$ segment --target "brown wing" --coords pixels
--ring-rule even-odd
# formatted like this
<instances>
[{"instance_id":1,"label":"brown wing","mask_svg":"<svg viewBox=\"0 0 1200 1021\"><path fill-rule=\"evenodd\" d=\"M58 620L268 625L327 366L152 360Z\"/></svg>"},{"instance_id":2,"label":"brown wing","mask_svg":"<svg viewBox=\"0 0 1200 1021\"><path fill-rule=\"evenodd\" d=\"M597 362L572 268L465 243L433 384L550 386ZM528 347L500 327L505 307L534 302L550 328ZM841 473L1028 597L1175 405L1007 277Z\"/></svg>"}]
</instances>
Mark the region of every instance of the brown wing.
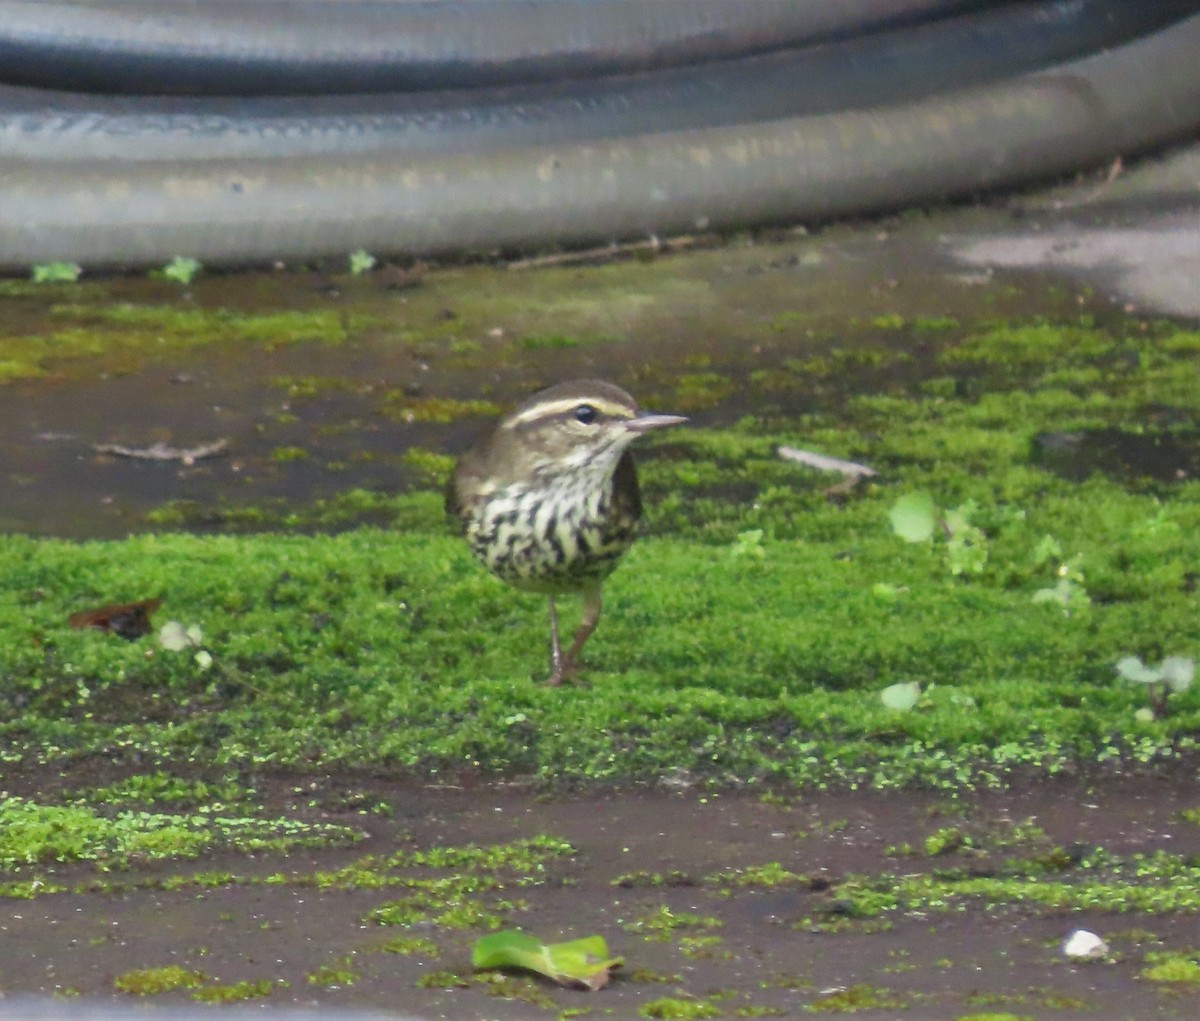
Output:
<instances>
[{"instance_id":1,"label":"brown wing","mask_svg":"<svg viewBox=\"0 0 1200 1021\"><path fill-rule=\"evenodd\" d=\"M472 505L476 498L482 478L484 455L477 446L462 456L447 480L444 492L444 506L446 513L464 527Z\"/></svg>"},{"instance_id":2,"label":"brown wing","mask_svg":"<svg viewBox=\"0 0 1200 1021\"><path fill-rule=\"evenodd\" d=\"M462 466L461 460L448 477L444 490L444 508L447 515L455 519L460 525L462 522L463 505L458 480L458 476Z\"/></svg>"},{"instance_id":3,"label":"brown wing","mask_svg":"<svg viewBox=\"0 0 1200 1021\"><path fill-rule=\"evenodd\" d=\"M622 455L614 472L613 479L613 508L616 513L633 521L640 519L643 511L639 485L632 453L627 449Z\"/></svg>"},{"instance_id":4,"label":"brown wing","mask_svg":"<svg viewBox=\"0 0 1200 1021\"><path fill-rule=\"evenodd\" d=\"M110 632L131 641L143 636L151 630L150 615L162 605L163 598L154 598L133 603L113 604L74 613L67 619L70 628L81 629L93 628Z\"/></svg>"}]
</instances>

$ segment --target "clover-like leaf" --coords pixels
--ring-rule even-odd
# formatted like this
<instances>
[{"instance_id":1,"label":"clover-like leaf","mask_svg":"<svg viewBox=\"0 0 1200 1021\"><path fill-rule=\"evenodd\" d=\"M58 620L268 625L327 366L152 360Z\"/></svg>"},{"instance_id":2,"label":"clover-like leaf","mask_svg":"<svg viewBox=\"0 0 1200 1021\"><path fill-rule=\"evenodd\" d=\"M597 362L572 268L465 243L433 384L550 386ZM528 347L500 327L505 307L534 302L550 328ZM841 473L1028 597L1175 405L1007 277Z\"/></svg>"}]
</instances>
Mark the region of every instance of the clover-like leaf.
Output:
<instances>
[{"instance_id":1,"label":"clover-like leaf","mask_svg":"<svg viewBox=\"0 0 1200 1021\"><path fill-rule=\"evenodd\" d=\"M34 283L74 283L82 273L81 267L77 264L65 262L55 262L34 265L31 270L31 278Z\"/></svg>"},{"instance_id":2,"label":"clover-like leaf","mask_svg":"<svg viewBox=\"0 0 1200 1021\"><path fill-rule=\"evenodd\" d=\"M532 936L516 930L508 930L487 935L476 941L472 951L472 964L477 969L519 968L535 972L567 987L596 991L607 984L613 970L624 963L621 957L610 957L605 940L597 935L557 944L545 944Z\"/></svg>"},{"instance_id":3,"label":"clover-like leaf","mask_svg":"<svg viewBox=\"0 0 1200 1021\"><path fill-rule=\"evenodd\" d=\"M1168 656L1162 662L1157 672L1161 678L1172 692L1180 693L1189 689L1193 681L1195 672L1195 663L1192 658L1179 656Z\"/></svg>"},{"instance_id":4,"label":"clover-like leaf","mask_svg":"<svg viewBox=\"0 0 1200 1021\"><path fill-rule=\"evenodd\" d=\"M907 711L912 709L920 698L921 691L920 684L915 682L902 682L890 685L881 691L880 698L883 704L890 709L901 711Z\"/></svg>"},{"instance_id":5,"label":"clover-like leaf","mask_svg":"<svg viewBox=\"0 0 1200 1021\"><path fill-rule=\"evenodd\" d=\"M912 543L919 543L929 540L934 533L937 521L936 506L931 495L926 492L920 491L901 496L889 511L889 520L894 531L900 538Z\"/></svg>"},{"instance_id":6,"label":"clover-like leaf","mask_svg":"<svg viewBox=\"0 0 1200 1021\"><path fill-rule=\"evenodd\" d=\"M376 258L364 249L358 249L348 255L348 263L351 274L356 276L361 275L369 271L375 267L377 263Z\"/></svg>"},{"instance_id":7,"label":"clover-like leaf","mask_svg":"<svg viewBox=\"0 0 1200 1021\"><path fill-rule=\"evenodd\" d=\"M202 269L202 265L197 259L177 255L162 268L162 276L167 279L185 285L189 284L195 276Z\"/></svg>"},{"instance_id":8,"label":"clover-like leaf","mask_svg":"<svg viewBox=\"0 0 1200 1021\"><path fill-rule=\"evenodd\" d=\"M1148 667L1137 656L1127 656L1118 661L1116 669L1120 676L1131 682L1148 684L1157 683L1163 679L1161 670Z\"/></svg>"},{"instance_id":9,"label":"clover-like leaf","mask_svg":"<svg viewBox=\"0 0 1200 1021\"><path fill-rule=\"evenodd\" d=\"M193 644L184 627L179 621L171 620L162 626L159 633L159 641L161 646L169 651L180 651Z\"/></svg>"}]
</instances>

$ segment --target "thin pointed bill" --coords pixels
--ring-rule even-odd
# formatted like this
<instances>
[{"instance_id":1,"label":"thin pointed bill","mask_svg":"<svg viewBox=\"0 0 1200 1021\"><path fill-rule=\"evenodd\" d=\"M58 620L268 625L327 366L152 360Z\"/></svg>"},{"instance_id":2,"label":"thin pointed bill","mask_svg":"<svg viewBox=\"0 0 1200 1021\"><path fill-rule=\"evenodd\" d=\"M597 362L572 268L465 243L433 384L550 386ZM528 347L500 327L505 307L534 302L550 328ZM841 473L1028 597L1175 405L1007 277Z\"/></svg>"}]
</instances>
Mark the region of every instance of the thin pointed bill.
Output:
<instances>
[{"instance_id":1,"label":"thin pointed bill","mask_svg":"<svg viewBox=\"0 0 1200 1021\"><path fill-rule=\"evenodd\" d=\"M637 417L626 422L626 428L632 432L639 433L687 422L687 418L683 416L663 414L640 413Z\"/></svg>"}]
</instances>

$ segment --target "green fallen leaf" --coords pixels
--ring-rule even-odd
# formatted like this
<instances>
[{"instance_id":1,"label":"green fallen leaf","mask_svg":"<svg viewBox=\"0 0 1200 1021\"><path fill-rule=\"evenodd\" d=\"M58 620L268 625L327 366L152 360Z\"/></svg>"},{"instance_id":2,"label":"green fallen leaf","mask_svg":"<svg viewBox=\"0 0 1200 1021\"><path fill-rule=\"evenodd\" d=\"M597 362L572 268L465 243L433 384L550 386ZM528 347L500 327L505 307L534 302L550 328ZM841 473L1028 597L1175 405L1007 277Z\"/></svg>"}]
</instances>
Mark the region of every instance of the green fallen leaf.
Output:
<instances>
[{"instance_id":1,"label":"green fallen leaf","mask_svg":"<svg viewBox=\"0 0 1200 1021\"><path fill-rule=\"evenodd\" d=\"M933 536L936 524L936 507L930 494L924 491L907 494L899 498L889 512L889 519L893 529L898 536L906 541L916 543L927 541Z\"/></svg>"},{"instance_id":2,"label":"green fallen leaf","mask_svg":"<svg viewBox=\"0 0 1200 1021\"><path fill-rule=\"evenodd\" d=\"M601 936L591 936L565 943L545 944L534 937L519 931L509 930L486 935L475 942L472 952L472 965L477 969L520 968L536 972L564 986L595 991L607 984L613 970L623 964L623 958L610 958L605 941Z\"/></svg>"}]
</instances>

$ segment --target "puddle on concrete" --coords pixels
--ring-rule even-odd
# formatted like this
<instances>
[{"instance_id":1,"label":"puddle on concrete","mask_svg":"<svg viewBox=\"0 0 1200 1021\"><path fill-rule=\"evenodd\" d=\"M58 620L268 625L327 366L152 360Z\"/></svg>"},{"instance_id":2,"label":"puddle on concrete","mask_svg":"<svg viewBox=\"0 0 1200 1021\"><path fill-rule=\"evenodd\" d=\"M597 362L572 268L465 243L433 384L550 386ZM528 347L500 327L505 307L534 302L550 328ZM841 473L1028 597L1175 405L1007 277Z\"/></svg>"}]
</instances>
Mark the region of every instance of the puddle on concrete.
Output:
<instances>
[{"instance_id":1,"label":"puddle on concrete","mask_svg":"<svg viewBox=\"0 0 1200 1021\"><path fill-rule=\"evenodd\" d=\"M1192 430L1166 435L1158 433L1136 433L1113 428L1071 432L1042 433L1035 437L1033 443L1033 462L1072 481L1083 481L1094 473L1102 472L1131 481L1146 478L1168 483L1200 475L1200 432Z\"/></svg>"},{"instance_id":2,"label":"puddle on concrete","mask_svg":"<svg viewBox=\"0 0 1200 1021\"><path fill-rule=\"evenodd\" d=\"M1200 855L1200 826L1181 821L1177 810L1195 803L1190 779L1180 774L1147 784L1111 777L1093 787L1073 779L957 799L930 794L808 794L766 798L756 794L630 791L567 799L536 797L522 787L423 786L357 777L259 779L267 810L362 827L370 836L355 849L292 853L287 858L214 856L197 865L141 867L134 876L160 888L41 896L29 901L8 901L1 924L5 995L77 993L102 1000L163 1005L189 1003L186 991L136 999L113 992L113 978L132 969L176 965L222 983L267 981L272 992L258 1003L388 1009L450 1019L555 1017L564 1009L591 1008L590 1016L635 1017L639 1008L662 997L713 1003L723 1016L805 1015L835 990L862 987L893 1004L861 1016L944 1021L990 1010L1028 1017L1143 1021L1194 1017L1194 993L1139 978L1147 952L1196 949L1194 915L1136 915L1037 906L1034 900L966 899L958 909L891 912L884 927L845 914L841 903L851 878L955 871L990 876L1056 846L1079 858L1100 848L1111 854ZM421 988L421 979L436 971L468 975L471 934L421 923L410 927L375 925L370 912L398 895L395 889L317 889L297 877L405 849L500 844L543 834L567 840L575 853L548 864L536 883L499 891L526 904L507 921L549 940L600 933L627 964L610 988L588 995L536 981L506 988L529 999L508 999L483 987ZM1113 961L1084 964L1065 962L1058 946L1071 929L1092 929L1111 943ZM776 862L801 881L765 888L722 886L712 875ZM283 875L275 884L170 888L170 876L201 870L247 876ZM949 826L971 836L977 847L932 856L920 850L928 837ZM648 939L628 926L665 908L677 919L702 918ZM429 939L439 955L389 953L384 945L405 936ZM391 807L391 818L346 810L346 793ZM671 877L661 886L613 883L641 870ZM325 968L342 969L345 982L317 986L307 978ZM28 780L34 791L82 780L69 776ZM1037 848L1001 836L1043 829ZM1068 863L1046 882L1083 883ZM56 869L55 881L86 879L89 869ZM118 885L133 876L117 871L101 878Z\"/></svg>"}]
</instances>

